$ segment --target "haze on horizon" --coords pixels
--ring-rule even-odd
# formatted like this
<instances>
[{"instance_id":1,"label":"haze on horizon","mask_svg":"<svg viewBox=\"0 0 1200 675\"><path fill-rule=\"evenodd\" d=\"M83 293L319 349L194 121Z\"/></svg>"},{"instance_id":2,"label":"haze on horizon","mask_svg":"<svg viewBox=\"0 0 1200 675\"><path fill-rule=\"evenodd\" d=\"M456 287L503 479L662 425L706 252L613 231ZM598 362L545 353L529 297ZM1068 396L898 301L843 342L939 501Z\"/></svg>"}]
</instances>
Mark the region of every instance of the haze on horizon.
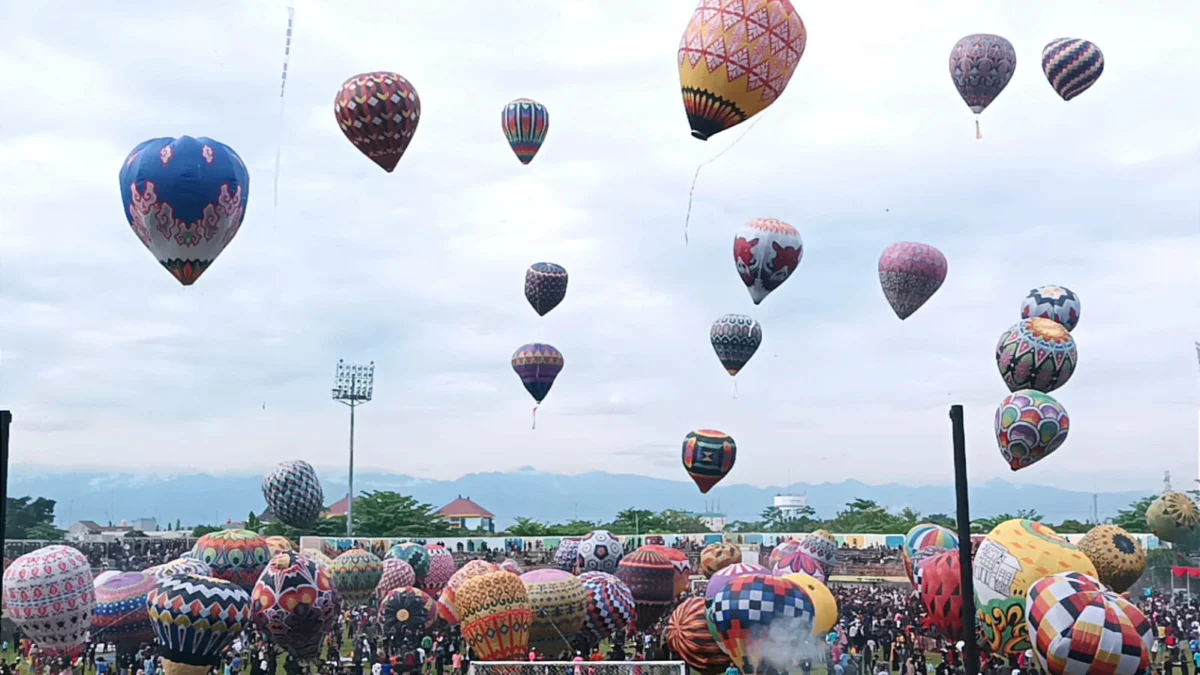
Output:
<instances>
[{"instance_id":1,"label":"haze on horizon","mask_svg":"<svg viewBox=\"0 0 1200 675\"><path fill-rule=\"evenodd\" d=\"M684 480L678 443L694 427L721 428L737 440L740 457L727 483L841 482L943 484L952 481L948 406L965 404L972 478L1088 490L1158 490L1165 470L1180 488L1197 475L1196 259L1200 251L1200 93L1191 37L1200 6L1152 2L1137 14L1076 0L1045 6L936 2L855 6L795 2L809 33L807 49L785 94L757 120L702 143L690 138L678 91L675 53L695 0L553 4L547 0L464 12L458 2L399 13L380 0L343 7L298 0L282 123L278 95L288 6L281 0L180 5L136 1L52 12L29 2L0 7L0 93L16 103L0 111L0 407L12 409L14 467L170 473L263 471L279 460L299 458L336 472L346 466L347 410L329 399L336 360L376 361L375 400L359 410L355 467L439 479L526 466L562 474L602 470ZM116 175L128 150L149 137L207 135L236 148L252 174L252 200L241 232L195 287L180 287L136 240L122 214ZM1064 284L1080 294L1079 370L1055 395L1071 414L1070 439L1053 457L1014 475L996 452L991 416L1007 391L995 370L994 345L1031 287ZM353 148L333 121L332 95L350 74L383 69L402 73L422 96L422 116L414 141L394 173L387 175ZM799 228L806 248L798 273L757 308L734 273L729 244L735 227L754 217L777 217ZM945 68L954 41L974 31L1002 34L1018 49L1017 75L982 117L982 141ZM949 276L937 295L907 321L898 321L880 293L875 263L885 246L904 239L936 245L949 259ZM1106 70L1096 86L1068 104L1056 97L1040 71L1041 47L1059 36L1086 37L1105 50ZM729 312L751 314L763 324L764 345L738 378L737 399L708 342L709 324ZM553 119L546 143L530 167L517 163L499 130L499 109L517 96L542 101ZM567 363L530 430L531 401L508 364L514 348L536 340L559 346ZM571 273L566 301L540 318L522 297L524 269L540 259L560 263ZM694 170L737 141L699 176L686 247L682 227ZM278 206L273 195L275 154L282 147Z\"/></svg>"}]
</instances>

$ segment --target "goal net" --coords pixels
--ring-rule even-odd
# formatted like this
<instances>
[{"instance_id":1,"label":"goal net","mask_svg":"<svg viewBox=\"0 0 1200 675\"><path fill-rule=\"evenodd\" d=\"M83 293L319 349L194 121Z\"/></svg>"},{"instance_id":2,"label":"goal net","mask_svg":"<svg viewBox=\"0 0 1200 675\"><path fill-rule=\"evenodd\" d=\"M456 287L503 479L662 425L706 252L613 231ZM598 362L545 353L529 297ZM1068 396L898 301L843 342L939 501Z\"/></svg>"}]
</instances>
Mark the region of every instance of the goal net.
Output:
<instances>
[{"instance_id":1,"label":"goal net","mask_svg":"<svg viewBox=\"0 0 1200 675\"><path fill-rule=\"evenodd\" d=\"M572 662L539 661L535 662L471 662L468 675L688 675L688 669L682 661L632 661Z\"/></svg>"}]
</instances>

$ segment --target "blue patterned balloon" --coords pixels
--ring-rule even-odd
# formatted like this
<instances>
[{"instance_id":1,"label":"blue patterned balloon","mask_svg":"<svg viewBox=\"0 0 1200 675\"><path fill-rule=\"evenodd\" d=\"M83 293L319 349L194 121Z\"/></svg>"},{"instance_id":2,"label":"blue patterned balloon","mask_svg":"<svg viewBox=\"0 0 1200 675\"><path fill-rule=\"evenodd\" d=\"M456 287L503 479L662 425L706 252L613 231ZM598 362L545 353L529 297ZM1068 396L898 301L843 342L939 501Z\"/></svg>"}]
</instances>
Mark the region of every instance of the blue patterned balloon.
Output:
<instances>
[{"instance_id":1,"label":"blue patterned balloon","mask_svg":"<svg viewBox=\"0 0 1200 675\"><path fill-rule=\"evenodd\" d=\"M178 575L159 580L147 596L146 604L161 656L166 660L174 663L201 666L217 664L223 651L251 620L251 601L249 593L238 586L220 579L191 575Z\"/></svg>"},{"instance_id":2,"label":"blue patterned balloon","mask_svg":"<svg viewBox=\"0 0 1200 675\"><path fill-rule=\"evenodd\" d=\"M531 162L543 143L549 127L549 115L545 106L531 99L520 98L508 103L502 112L502 127L510 146L521 163L527 165Z\"/></svg>"},{"instance_id":3,"label":"blue patterned balloon","mask_svg":"<svg viewBox=\"0 0 1200 675\"><path fill-rule=\"evenodd\" d=\"M245 164L232 148L209 138L184 136L179 138L159 138L146 141L136 146L126 159L119 174L119 179L125 214L135 234L165 268L183 285L191 285L207 270L240 229L248 201L249 176Z\"/></svg>"},{"instance_id":4,"label":"blue patterned balloon","mask_svg":"<svg viewBox=\"0 0 1200 675\"><path fill-rule=\"evenodd\" d=\"M293 527L304 528L314 524L324 507L323 489L312 465L304 461L282 461L275 469L264 478L262 485L263 496L280 521Z\"/></svg>"},{"instance_id":5,"label":"blue patterned balloon","mask_svg":"<svg viewBox=\"0 0 1200 675\"><path fill-rule=\"evenodd\" d=\"M736 376L754 355L761 344L762 338L761 325L752 317L736 314L727 314L715 320L710 329L710 341L722 365L731 376Z\"/></svg>"},{"instance_id":6,"label":"blue patterned balloon","mask_svg":"<svg viewBox=\"0 0 1200 675\"><path fill-rule=\"evenodd\" d=\"M528 301L539 315L543 316L560 304L565 297L568 283L568 272L561 266L553 263L539 262L528 267L525 278L525 295Z\"/></svg>"},{"instance_id":7,"label":"blue patterned balloon","mask_svg":"<svg viewBox=\"0 0 1200 675\"><path fill-rule=\"evenodd\" d=\"M1047 44L1042 53L1042 67L1047 80L1064 101L1069 101L1089 88L1098 80L1104 69L1104 58L1100 49L1094 44L1086 40L1069 38L1059 38Z\"/></svg>"}]
</instances>

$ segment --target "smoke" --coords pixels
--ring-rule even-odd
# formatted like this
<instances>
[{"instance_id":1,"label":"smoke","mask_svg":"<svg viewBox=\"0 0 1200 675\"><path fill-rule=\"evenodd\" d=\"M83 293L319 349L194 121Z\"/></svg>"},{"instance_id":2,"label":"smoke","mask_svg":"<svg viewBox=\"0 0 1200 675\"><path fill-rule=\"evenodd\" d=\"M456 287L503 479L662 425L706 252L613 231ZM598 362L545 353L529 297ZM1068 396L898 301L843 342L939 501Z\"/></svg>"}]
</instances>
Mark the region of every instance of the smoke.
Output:
<instances>
[{"instance_id":1,"label":"smoke","mask_svg":"<svg viewBox=\"0 0 1200 675\"><path fill-rule=\"evenodd\" d=\"M766 626L766 631L755 636L748 648L746 663L748 673L763 671L768 664L777 670L784 671L803 660L808 660L815 665L824 658L825 651L824 647L813 634L812 622L807 618L777 619Z\"/></svg>"}]
</instances>

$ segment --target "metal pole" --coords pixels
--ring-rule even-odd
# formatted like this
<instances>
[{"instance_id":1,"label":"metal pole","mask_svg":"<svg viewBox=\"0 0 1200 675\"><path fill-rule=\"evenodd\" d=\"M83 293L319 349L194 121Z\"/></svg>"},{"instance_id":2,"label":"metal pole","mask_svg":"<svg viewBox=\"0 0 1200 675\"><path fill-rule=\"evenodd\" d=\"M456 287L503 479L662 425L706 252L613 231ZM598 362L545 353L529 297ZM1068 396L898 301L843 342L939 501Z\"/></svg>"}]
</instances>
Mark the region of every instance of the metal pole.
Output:
<instances>
[{"instance_id":1,"label":"metal pole","mask_svg":"<svg viewBox=\"0 0 1200 675\"><path fill-rule=\"evenodd\" d=\"M971 524L970 517L963 405L956 404L951 406L949 414L952 424L953 454L955 473L957 531L959 539L959 558L961 581L964 654L964 669L966 675L979 675L979 653L976 635L976 610L974 600L972 565Z\"/></svg>"},{"instance_id":2,"label":"metal pole","mask_svg":"<svg viewBox=\"0 0 1200 675\"><path fill-rule=\"evenodd\" d=\"M0 484L3 484L0 488L0 551L4 550L5 540L5 533L7 522L7 488L9 457L9 433L12 416L10 411L0 409Z\"/></svg>"},{"instance_id":3,"label":"metal pole","mask_svg":"<svg viewBox=\"0 0 1200 675\"><path fill-rule=\"evenodd\" d=\"M347 537L353 537L353 512L354 490L354 437L355 403L352 401L350 405L350 426L349 449L349 479L347 511L347 520L346 527Z\"/></svg>"}]
</instances>

